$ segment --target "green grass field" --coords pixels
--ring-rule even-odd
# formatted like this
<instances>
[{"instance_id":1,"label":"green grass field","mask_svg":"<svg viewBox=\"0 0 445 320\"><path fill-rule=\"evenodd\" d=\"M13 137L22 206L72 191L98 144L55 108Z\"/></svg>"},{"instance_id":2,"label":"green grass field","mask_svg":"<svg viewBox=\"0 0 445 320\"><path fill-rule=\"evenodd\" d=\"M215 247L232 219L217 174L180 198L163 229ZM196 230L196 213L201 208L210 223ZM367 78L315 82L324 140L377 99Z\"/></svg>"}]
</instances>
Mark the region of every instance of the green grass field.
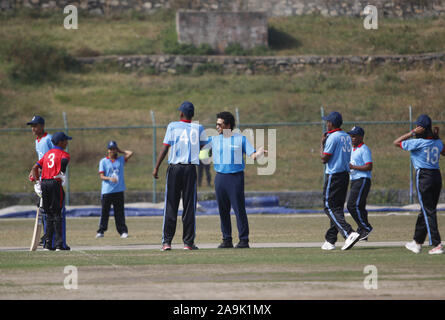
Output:
<instances>
[{"instance_id":1,"label":"green grass field","mask_svg":"<svg viewBox=\"0 0 445 320\"><path fill-rule=\"evenodd\" d=\"M286 248L216 249L220 240L219 217L197 216L197 243L214 243L215 249L202 249L190 252L179 250L161 253L158 249L148 250L76 250L69 252L54 252L0 251L0 298L5 299L42 299L56 295L61 299L232 299L390 299L443 299L445 279L442 272L445 255L431 256L427 254L427 245L419 255L412 254L402 247L358 246L346 251L337 250L325 252L318 248ZM250 215L251 243L259 244L269 242L279 243L316 242L322 243L325 230L328 225L328 217L317 215ZM67 220L68 242L74 249L81 246L109 246L159 244L162 225L162 217L147 217L143 218L127 218L130 238L120 239L114 229L114 220L110 219L110 228L103 239L94 239L98 218L77 218ZM370 242L395 241L409 241L412 236L416 215L385 215L381 214L369 216L375 230L370 238ZM32 229L33 219L4 219L0 225L0 242L3 247L27 247ZM64 266L77 266L79 279L77 290L64 290ZM376 266L378 273L378 290L365 290L363 283L366 276L363 269L369 265ZM181 224L179 222L174 244L181 244ZM444 214L439 214L440 232L444 233Z\"/></svg>"}]
</instances>

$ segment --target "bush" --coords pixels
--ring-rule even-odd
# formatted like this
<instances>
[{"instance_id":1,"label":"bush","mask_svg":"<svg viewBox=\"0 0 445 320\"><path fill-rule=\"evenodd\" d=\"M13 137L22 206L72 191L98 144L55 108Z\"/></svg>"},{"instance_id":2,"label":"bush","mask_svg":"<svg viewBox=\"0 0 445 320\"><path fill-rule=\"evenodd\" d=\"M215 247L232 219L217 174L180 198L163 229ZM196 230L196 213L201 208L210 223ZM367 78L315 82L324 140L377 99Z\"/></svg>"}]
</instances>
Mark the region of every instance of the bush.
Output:
<instances>
[{"instance_id":1,"label":"bush","mask_svg":"<svg viewBox=\"0 0 445 320\"><path fill-rule=\"evenodd\" d=\"M65 71L76 71L80 70L80 63L63 49L58 48L41 41L23 39L12 43L6 48L6 60L9 65L7 69L8 75L11 79L25 83L32 83L56 80L60 72Z\"/></svg>"},{"instance_id":2,"label":"bush","mask_svg":"<svg viewBox=\"0 0 445 320\"><path fill-rule=\"evenodd\" d=\"M226 53L224 54L235 56L244 56L248 55L248 53L240 44L236 43L232 43L227 46L224 51Z\"/></svg>"}]
</instances>

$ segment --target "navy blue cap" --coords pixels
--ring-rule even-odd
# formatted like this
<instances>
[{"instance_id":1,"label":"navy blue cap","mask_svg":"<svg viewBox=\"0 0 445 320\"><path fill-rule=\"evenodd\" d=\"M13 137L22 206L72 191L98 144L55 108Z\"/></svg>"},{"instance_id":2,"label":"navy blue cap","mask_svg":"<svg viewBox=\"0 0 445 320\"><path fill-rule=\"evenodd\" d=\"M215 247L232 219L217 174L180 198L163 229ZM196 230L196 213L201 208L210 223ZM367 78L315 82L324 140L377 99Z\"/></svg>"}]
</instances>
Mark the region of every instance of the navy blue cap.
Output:
<instances>
[{"instance_id":1,"label":"navy blue cap","mask_svg":"<svg viewBox=\"0 0 445 320\"><path fill-rule=\"evenodd\" d=\"M56 145L61 141L67 140L71 140L73 138L69 136L68 136L63 132L57 132L52 135L52 139L51 140L54 145Z\"/></svg>"},{"instance_id":2,"label":"navy blue cap","mask_svg":"<svg viewBox=\"0 0 445 320\"><path fill-rule=\"evenodd\" d=\"M107 149L115 148L117 149L118 147L116 142L114 141L110 141L107 146Z\"/></svg>"},{"instance_id":3,"label":"navy blue cap","mask_svg":"<svg viewBox=\"0 0 445 320\"><path fill-rule=\"evenodd\" d=\"M178 109L179 110L183 112L188 118L192 118L194 115L194 106L191 102L187 101L184 101Z\"/></svg>"},{"instance_id":4,"label":"navy blue cap","mask_svg":"<svg viewBox=\"0 0 445 320\"><path fill-rule=\"evenodd\" d=\"M358 135L363 137L365 133L363 129L364 128L358 127L360 126L355 126L350 130L352 131L347 132L348 134L353 135Z\"/></svg>"},{"instance_id":5,"label":"navy blue cap","mask_svg":"<svg viewBox=\"0 0 445 320\"><path fill-rule=\"evenodd\" d=\"M427 115L425 114L421 114L417 119L416 125L420 126L426 129L426 128L430 128L432 124L431 118Z\"/></svg>"},{"instance_id":6,"label":"navy blue cap","mask_svg":"<svg viewBox=\"0 0 445 320\"><path fill-rule=\"evenodd\" d=\"M328 116L324 116L322 119L326 121L330 121L335 127L339 128L342 124L343 123L342 116L339 112L333 111Z\"/></svg>"},{"instance_id":7,"label":"navy blue cap","mask_svg":"<svg viewBox=\"0 0 445 320\"><path fill-rule=\"evenodd\" d=\"M30 122L27 123L27 125L38 124L45 124L45 121L43 117L36 115L35 115Z\"/></svg>"}]
</instances>

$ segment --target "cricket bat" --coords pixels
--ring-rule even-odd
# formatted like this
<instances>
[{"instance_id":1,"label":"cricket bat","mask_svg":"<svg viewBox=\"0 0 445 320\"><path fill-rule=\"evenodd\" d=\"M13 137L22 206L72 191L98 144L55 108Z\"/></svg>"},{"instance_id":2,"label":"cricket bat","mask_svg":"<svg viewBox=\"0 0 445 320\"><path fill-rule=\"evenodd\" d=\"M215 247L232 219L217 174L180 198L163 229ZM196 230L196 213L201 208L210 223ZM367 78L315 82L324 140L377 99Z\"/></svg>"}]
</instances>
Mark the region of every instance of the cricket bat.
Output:
<instances>
[{"instance_id":1,"label":"cricket bat","mask_svg":"<svg viewBox=\"0 0 445 320\"><path fill-rule=\"evenodd\" d=\"M40 207L38 207L36 213L35 223L34 228L32 240L30 248L29 252L30 251L36 251L37 248L40 240L40 238L42 227L42 223L40 217Z\"/></svg>"}]
</instances>

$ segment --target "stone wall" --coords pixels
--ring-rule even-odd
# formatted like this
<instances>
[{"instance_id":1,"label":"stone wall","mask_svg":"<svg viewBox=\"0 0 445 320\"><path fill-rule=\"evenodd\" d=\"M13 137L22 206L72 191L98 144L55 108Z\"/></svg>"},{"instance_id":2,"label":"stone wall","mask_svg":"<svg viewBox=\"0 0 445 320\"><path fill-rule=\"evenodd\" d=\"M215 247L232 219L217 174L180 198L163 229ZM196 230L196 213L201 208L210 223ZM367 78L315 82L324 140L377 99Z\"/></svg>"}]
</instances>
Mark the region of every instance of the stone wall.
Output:
<instances>
[{"instance_id":1,"label":"stone wall","mask_svg":"<svg viewBox=\"0 0 445 320\"><path fill-rule=\"evenodd\" d=\"M314 14L320 14L326 16L360 16L366 5L375 5L378 9L380 16L393 17L420 17L445 15L445 0L266 0L140 0L21 0L0 0L0 10L8 10L16 8L39 8L47 10L61 10L68 4L74 5L80 10L87 11L94 14L120 13L131 10L149 14L161 9L171 9L175 10L184 9L207 11L263 11L269 16L286 16Z\"/></svg>"},{"instance_id":2,"label":"stone wall","mask_svg":"<svg viewBox=\"0 0 445 320\"><path fill-rule=\"evenodd\" d=\"M268 46L268 37L267 16L262 12L216 12L187 11L179 10L176 15L176 26L179 43L192 44L197 47L202 44L209 44L216 52L223 53L227 46L231 44L239 44L245 49L251 49L258 46Z\"/></svg>"},{"instance_id":3,"label":"stone wall","mask_svg":"<svg viewBox=\"0 0 445 320\"><path fill-rule=\"evenodd\" d=\"M406 55L351 56L271 56L267 57L211 56L156 55L107 56L83 58L77 59L87 68L97 65L108 68L117 68L122 71L144 71L155 74L169 73L171 74L191 72L217 72L227 74L295 73L302 71L309 67L313 67L327 70L345 67L363 69L391 65L395 65L407 69L420 66L429 67L436 65L443 65L445 61L445 53L434 53L430 54Z\"/></svg>"}]
</instances>

